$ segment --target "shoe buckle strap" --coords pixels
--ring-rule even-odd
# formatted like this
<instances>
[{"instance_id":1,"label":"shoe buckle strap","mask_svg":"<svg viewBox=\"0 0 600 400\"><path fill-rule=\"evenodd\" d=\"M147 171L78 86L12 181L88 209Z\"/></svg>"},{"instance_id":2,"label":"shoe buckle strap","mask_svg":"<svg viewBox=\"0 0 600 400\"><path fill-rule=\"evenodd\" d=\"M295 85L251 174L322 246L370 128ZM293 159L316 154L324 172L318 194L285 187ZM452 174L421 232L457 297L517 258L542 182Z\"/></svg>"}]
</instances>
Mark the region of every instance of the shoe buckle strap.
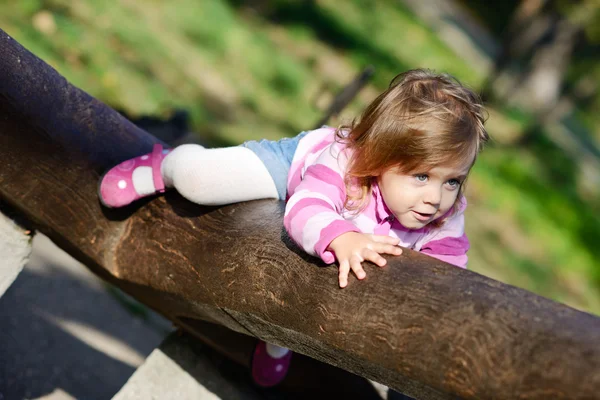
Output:
<instances>
[{"instance_id":1,"label":"shoe buckle strap","mask_svg":"<svg viewBox=\"0 0 600 400\"><path fill-rule=\"evenodd\" d=\"M155 144L153 148L152 155L152 169L153 181L156 191L161 193L165 192L165 187L161 172L161 166L163 158L163 148L161 144Z\"/></svg>"}]
</instances>

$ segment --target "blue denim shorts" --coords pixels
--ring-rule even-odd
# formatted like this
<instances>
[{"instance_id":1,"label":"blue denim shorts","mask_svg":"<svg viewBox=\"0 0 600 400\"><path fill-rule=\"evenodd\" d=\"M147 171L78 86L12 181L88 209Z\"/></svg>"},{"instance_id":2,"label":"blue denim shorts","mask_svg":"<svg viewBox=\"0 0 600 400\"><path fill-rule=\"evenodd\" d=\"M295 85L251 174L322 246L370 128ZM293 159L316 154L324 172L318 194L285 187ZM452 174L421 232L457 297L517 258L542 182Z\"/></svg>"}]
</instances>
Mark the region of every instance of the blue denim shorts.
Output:
<instances>
[{"instance_id":1,"label":"blue denim shorts","mask_svg":"<svg viewBox=\"0 0 600 400\"><path fill-rule=\"evenodd\" d=\"M249 141L240 145L253 151L259 157L266 167L272 177L277 189L280 200L286 200L288 173L290 169L292 161L300 139L306 135L309 131L304 131L292 138L284 138L277 141L272 141L264 139L259 141Z\"/></svg>"}]
</instances>

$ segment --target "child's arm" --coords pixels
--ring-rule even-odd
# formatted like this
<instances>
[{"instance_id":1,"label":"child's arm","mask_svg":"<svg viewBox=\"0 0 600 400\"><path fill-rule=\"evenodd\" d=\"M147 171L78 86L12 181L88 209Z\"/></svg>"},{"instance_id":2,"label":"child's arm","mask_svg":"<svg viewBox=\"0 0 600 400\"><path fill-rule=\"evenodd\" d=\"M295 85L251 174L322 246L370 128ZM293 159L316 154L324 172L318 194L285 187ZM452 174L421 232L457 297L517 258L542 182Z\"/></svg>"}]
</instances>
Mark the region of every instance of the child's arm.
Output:
<instances>
[{"instance_id":1,"label":"child's arm","mask_svg":"<svg viewBox=\"0 0 600 400\"><path fill-rule=\"evenodd\" d=\"M330 264L335 261L335 255L327 248L332 240L346 232L360 232L356 226L343 218L340 214L343 209L346 196L346 190L343 175L343 171L347 163L346 157L340 153L340 145L334 142L323 150L316 160L306 169L302 180L294 190L286 205L284 220L285 227L291 238L309 254L320 257L324 262Z\"/></svg>"},{"instance_id":2,"label":"child's arm","mask_svg":"<svg viewBox=\"0 0 600 400\"><path fill-rule=\"evenodd\" d=\"M337 259L340 264L340 287L346 286L349 269L353 270L359 279L365 278L365 274L360 262L368 260L382 266L386 263L379 253L400 254L402 250L396 246L398 240L382 236L362 234L356 226L343 218L340 214L343 208L346 197L346 192L343 174L347 161L345 155L339 154L340 144L334 143L325 149L313 164L306 170L302 181L294 191L286 206L284 225L291 238L309 254L320 257L324 262L331 264Z\"/></svg>"},{"instance_id":3,"label":"child's arm","mask_svg":"<svg viewBox=\"0 0 600 400\"><path fill-rule=\"evenodd\" d=\"M441 260L462 268L466 268L468 260L467 253L469 246L469 242L464 231L464 211L466 207L466 201L463 199L457 213L449 218L440 229L438 229L425 236L421 243L419 251Z\"/></svg>"}]
</instances>

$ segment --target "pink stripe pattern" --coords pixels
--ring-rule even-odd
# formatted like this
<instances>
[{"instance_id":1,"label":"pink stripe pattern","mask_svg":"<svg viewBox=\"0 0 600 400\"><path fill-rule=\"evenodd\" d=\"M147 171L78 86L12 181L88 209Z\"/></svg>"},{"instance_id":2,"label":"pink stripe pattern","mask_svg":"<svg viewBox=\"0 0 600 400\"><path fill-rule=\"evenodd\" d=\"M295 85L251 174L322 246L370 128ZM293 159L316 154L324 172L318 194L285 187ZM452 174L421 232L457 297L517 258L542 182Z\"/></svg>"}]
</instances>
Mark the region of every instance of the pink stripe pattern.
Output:
<instances>
[{"instance_id":1,"label":"pink stripe pattern","mask_svg":"<svg viewBox=\"0 0 600 400\"><path fill-rule=\"evenodd\" d=\"M371 196L367 205L358 218L344 208L346 197L346 187L344 178L350 156L348 149L335 138L335 129L327 127L311 131L301 139L293 159L288 178L288 200L285 211L284 224L288 234L308 254L320 257L324 262L330 264L335 262L335 255L327 248L332 240L346 232L359 232L392 236L400 238L400 246L419 251L464 269L468 263L466 253L469 248L469 243L464 231L464 211L466 207L466 199L462 199L458 212L448 217L440 228L424 228L417 230L412 230L403 226L396 220L390 221L391 214L380 193L378 186L374 184Z\"/></svg>"}]
</instances>

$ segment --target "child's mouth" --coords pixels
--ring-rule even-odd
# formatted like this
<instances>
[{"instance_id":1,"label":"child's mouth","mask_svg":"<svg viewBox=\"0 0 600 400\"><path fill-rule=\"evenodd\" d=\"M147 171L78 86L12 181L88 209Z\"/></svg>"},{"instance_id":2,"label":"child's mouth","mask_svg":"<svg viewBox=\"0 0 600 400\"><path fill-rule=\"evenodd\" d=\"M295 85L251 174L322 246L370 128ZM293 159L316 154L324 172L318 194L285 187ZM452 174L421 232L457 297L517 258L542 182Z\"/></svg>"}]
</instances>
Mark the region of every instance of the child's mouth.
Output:
<instances>
[{"instance_id":1,"label":"child's mouth","mask_svg":"<svg viewBox=\"0 0 600 400\"><path fill-rule=\"evenodd\" d=\"M428 213L421 213L413 210L414 215L417 220L422 221L426 221L430 220L433 215L434 214Z\"/></svg>"}]
</instances>

